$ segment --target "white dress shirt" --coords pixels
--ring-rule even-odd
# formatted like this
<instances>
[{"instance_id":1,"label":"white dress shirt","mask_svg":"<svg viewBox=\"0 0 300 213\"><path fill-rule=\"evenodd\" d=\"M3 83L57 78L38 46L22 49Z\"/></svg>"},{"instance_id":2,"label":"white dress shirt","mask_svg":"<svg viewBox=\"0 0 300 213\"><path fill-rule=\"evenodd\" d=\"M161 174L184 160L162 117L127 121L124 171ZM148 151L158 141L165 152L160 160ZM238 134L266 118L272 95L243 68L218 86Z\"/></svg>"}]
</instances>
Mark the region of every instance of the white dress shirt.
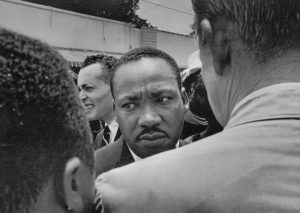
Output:
<instances>
[{"instance_id":1,"label":"white dress shirt","mask_svg":"<svg viewBox=\"0 0 300 213\"><path fill-rule=\"evenodd\" d=\"M134 153L130 148L126 142L126 144L127 146L135 162L136 162L142 159L143 158L141 158ZM176 149L179 148L179 141L178 141L175 146Z\"/></svg>"},{"instance_id":2,"label":"white dress shirt","mask_svg":"<svg viewBox=\"0 0 300 213\"><path fill-rule=\"evenodd\" d=\"M110 136L109 143L111 143L115 141L115 139L119 126L120 125L116 122L115 118L108 126L110 130ZM107 125L106 122L105 125Z\"/></svg>"}]
</instances>

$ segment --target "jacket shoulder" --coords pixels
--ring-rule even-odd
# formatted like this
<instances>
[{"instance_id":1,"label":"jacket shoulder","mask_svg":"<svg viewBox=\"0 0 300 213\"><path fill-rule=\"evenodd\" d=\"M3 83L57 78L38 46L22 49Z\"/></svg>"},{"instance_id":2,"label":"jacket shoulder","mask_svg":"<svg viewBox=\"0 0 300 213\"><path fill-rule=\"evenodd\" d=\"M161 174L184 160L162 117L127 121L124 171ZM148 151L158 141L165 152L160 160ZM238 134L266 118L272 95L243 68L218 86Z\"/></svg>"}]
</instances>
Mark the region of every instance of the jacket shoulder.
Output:
<instances>
[{"instance_id":1,"label":"jacket shoulder","mask_svg":"<svg viewBox=\"0 0 300 213\"><path fill-rule=\"evenodd\" d=\"M122 136L120 139L110 144L95 151L94 155L95 157L95 168L96 174L97 176L102 173L112 169L116 167L116 166L119 162L121 160L121 156L124 143L125 143Z\"/></svg>"}]
</instances>

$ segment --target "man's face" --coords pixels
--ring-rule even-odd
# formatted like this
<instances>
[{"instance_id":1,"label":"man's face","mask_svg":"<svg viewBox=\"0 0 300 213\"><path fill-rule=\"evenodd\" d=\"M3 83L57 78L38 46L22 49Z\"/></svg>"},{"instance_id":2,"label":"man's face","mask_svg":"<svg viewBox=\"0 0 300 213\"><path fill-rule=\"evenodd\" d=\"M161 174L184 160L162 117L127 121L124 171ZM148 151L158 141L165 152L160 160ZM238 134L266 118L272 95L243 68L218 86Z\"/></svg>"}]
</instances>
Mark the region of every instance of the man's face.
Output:
<instances>
[{"instance_id":1,"label":"man's face","mask_svg":"<svg viewBox=\"0 0 300 213\"><path fill-rule=\"evenodd\" d=\"M80 70L78 77L78 86L80 90L79 96L83 107L89 120L91 121L96 120L105 120L110 117L113 113L112 104L112 98L109 85L104 82L104 79L98 79L103 73L103 68L101 64L97 63L88 66Z\"/></svg>"},{"instance_id":2,"label":"man's face","mask_svg":"<svg viewBox=\"0 0 300 213\"><path fill-rule=\"evenodd\" d=\"M225 109L224 105L226 105L226 83L224 79L222 79L222 76L218 75L215 70L213 66L213 60L212 56L211 51L208 44L202 45L201 41L199 41L200 52L200 56L199 56L202 62L202 67L201 76L207 91L207 94L210 105L217 120L223 125L224 125L225 119L223 115L225 115L224 109Z\"/></svg>"},{"instance_id":3,"label":"man's face","mask_svg":"<svg viewBox=\"0 0 300 213\"><path fill-rule=\"evenodd\" d=\"M127 143L130 147L139 157L143 158L174 148L180 136L182 130L184 118L184 113L185 109L174 71L173 71L168 63L162 59L158 58L142 58L141 60L120 66L116 71L114 78L115 113L123 135Z\"/></svg>"}]
</instances>

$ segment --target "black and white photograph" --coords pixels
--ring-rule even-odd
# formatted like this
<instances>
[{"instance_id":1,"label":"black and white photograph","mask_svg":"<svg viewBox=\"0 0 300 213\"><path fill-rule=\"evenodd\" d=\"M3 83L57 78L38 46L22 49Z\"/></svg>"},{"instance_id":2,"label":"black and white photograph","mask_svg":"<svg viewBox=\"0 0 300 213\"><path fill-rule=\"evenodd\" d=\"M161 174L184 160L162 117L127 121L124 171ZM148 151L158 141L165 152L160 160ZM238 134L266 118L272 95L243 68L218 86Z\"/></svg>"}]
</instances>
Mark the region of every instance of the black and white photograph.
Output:
<instances>
[{"instance_id":1,"label":"black and white photograph","mask_svg":"<svg viewBox=\"0 0 300 213\"><path fill-rule=\"evenodd\" d=\"M300 212L300 0L0 0L0 213L293 213Z\"/></svg>"}]
</instances>

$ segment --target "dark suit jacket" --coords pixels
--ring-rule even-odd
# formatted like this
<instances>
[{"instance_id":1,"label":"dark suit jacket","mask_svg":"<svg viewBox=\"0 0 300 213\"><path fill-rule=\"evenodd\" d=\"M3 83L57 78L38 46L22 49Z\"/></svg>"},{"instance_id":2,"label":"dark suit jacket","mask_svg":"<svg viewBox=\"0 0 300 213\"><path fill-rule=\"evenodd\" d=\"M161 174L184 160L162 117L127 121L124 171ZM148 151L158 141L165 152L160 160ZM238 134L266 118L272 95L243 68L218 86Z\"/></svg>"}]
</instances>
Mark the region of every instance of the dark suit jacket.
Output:
<instances>
[{"instance_id":1,"label":"dark suit jacket","mask_svg":"<svg viewBox=\"0 0 300 213\"><path fill-rule=\"evenodd\" d=\"M134 159L122 135L118 140L102 148L97 150L95 153L95 165L96 177L100 174L115 168L123 166L128 164L134 162ZM179 143L179 147L187 145L188 144L192 142L190 141L186 141L180 140Z\"/></svg>"},{"instance_id":2,"label":"dark suit jacket","mask_svg":"<svg viewBox=\"0 0 300 213\"><path fill-rule=\"evenodd\" d=\"M102 173L110 170L114 168L120 167L128 164L134 162L134 160L126 143L122 135L118 140L102 148L95 151L95 168L96 174L97 176Z\"/></svg>"},{"instance_id":3,"label":"dark suit jacket","mask_svg":"<svg viewBox=\"0 0 300 213\"><path fill-rule=\"evenodd\" d=\"M94 144L93 142L94 150L97 150L109 144L103 137L104 129L102 129L98 134L95 139ZM121 134L120 128L118 128L116 135L114 139L114 141L118 140L120 138Z\"/></svg>"}]
</instances>

